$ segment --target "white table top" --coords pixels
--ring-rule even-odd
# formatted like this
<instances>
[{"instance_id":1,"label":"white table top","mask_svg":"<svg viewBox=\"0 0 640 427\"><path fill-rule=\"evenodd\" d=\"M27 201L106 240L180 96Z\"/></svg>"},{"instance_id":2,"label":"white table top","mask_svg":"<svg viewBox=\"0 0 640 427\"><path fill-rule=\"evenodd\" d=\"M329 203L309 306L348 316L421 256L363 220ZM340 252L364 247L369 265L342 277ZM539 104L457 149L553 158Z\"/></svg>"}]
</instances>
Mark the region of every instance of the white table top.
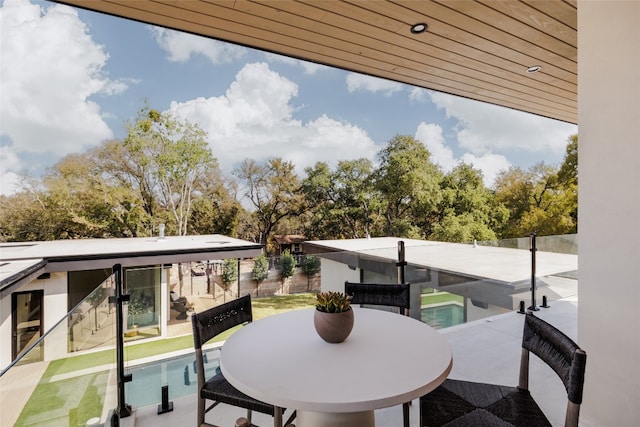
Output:
<instances>
[{"instance_id":1,"label":"white table top","mask_svg":"<svg viewBox=\"0 0 640 427\"><path fill-rule=\"evenodd\" d=\"M355 324L352 332L344 343L328 344L318 336L313 325L313 309L293 311L258 320L234 333L223 346L220 360L222 372L230 383L243 392L257 399L282 407L308 411L341 413L365 411L397 405L417 398L433 390L444 381L452 367L452 353L447 341L436 330L417 320L394 313L379 310L354 308Z\"/></svg>"}]
</instances>

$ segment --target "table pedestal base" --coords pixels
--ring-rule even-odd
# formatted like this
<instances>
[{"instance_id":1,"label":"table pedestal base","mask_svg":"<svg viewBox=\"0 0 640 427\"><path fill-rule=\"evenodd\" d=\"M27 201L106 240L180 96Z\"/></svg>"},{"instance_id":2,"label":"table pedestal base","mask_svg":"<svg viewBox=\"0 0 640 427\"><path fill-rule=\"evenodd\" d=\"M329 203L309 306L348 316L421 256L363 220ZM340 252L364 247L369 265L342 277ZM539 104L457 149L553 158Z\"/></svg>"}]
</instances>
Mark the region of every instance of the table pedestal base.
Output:
<instances>
[{"instance_id":1,"label":"table pedestal base","mask_svg":"<svg viewBox=\"0 0 640 427\"><path fill-rule=\"evenodd\" d=\"M295 422L297 427L375 427L375 422L374 411L369 411L349 413L327 413L307 411L302 411L298 410Z\"/></svg>"}]
</instances>

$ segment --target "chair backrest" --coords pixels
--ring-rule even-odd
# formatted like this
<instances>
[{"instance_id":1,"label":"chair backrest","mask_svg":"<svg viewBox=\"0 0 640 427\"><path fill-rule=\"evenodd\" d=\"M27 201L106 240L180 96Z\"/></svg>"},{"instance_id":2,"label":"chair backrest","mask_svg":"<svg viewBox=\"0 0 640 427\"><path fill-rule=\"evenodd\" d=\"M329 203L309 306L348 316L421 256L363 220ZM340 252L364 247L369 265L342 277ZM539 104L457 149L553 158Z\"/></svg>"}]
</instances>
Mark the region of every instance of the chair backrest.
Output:
<instances>
[{"instance_id":1,"label":"chair backrest","mask_svg":"<svg viewBox=\"0 0 640 427\"><path fill-rule=\"evenodd\" d=\"M388 284L366 283L357 283L345 281L345 294L352 296L351 304L356 304L379 305L397 307L401 314L409 315L410 303L410 284Z\"/></svg>"},{"instance_id":2,"label":"chair backrest","mask_svg":"<svg viewBox=\"0 0 640 427\"><path fill-rule=\"evenodd\" d=\"M252 322L251 296L248 294L237 299L214 307L200 313L194 313L192 316L192 326L193 330L194 346L196 350L201 349L206 342L223 332L237 325Z\"/></svg>"},{"instance_id":3,"label":"chair backrest","mask_svg":"<svg viewBox=\"0 0 640 427\"><path fill-rule=\"evenodd\" d=\"M528 312L525 317L522 346L523 350L520 371L520 388L528 389L529 352L533 353L553 369L562 381L566 389L569 402L566 425L577 425L579 412L579 407L582 402L585 370L586 366L586 352L579 347L574 341L556 328L543 320L535 316L532 312Z\"/></svg>"}]
</instances>

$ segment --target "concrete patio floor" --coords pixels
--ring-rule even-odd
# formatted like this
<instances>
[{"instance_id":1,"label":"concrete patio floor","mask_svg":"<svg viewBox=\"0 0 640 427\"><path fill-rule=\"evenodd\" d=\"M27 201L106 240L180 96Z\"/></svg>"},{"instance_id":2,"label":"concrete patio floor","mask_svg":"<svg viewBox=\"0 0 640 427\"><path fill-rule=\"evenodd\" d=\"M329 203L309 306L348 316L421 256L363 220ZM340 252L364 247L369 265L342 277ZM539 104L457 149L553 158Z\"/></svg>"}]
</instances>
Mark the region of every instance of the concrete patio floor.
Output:
<instances>
[{"instance_id":1,"label":"concrete patio floor","mask_svg":"<svg viewBox=\"0 0 640 427\"><path fill-rule=\"evenodd\" d=\"M449 378L509 385L517 385L523 324L523 316L515 312L500 315L440 330L449 342L453 352L453 368ZM566 406L566 394L563 384L553 371L532 355L531 361L530 384L531 392L553 425L563 425ZM121 420L121 425L127 427L159 427L190 426L195 425L196 402L195 395L173 400L174 411L161 415L157 415L157 405L135 408L132 416ZM577 298L569 297L562 300L550 302L551 307L537 311L536 315L554 325L574 339L577 337ZM246 414L242 409L230 407L219 407L206 416L208 421L224 427L233 427L236 419ZM396 427L402 425L402 406L396 406L375 411L376 427ZM272 426L272 418L255 412L253 423L260 426ZM417 399L411 406L411 426L419 426L419 405Z\"/></svg>"}]
</instances>

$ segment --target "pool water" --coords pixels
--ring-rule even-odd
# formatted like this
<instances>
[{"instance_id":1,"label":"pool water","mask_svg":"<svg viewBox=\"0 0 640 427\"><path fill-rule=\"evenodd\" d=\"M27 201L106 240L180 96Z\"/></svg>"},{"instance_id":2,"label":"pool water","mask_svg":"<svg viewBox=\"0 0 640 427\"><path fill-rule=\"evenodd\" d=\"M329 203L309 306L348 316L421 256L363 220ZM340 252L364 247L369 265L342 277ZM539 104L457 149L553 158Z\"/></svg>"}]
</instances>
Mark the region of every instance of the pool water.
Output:
<instances>
[{"instance_id":1,"label":"pool water","mask_svg":"<svg viewBox=\"0 0 640 427\"><path fill-rule=\"evenodd\" d=\"M194 367L195 361L195 354L180 356L130 368L126 371L132 374L132 381L125 384L125 392L126 402L134 407L140 407L161 404L162 387L168 385L169 401L174 399L196 393L197 389L197 380ZM464 322L464 309L460 304L451 303L434 306L423 307L421 311L421 320L435 328L442 328L459 324ZM219 367L219 350L210 350L205 352L206 357L205 370L205 377L210 378Z\"/></svg>"},{"instance_id":2,"label":"pool water","mask_svg":"<svg viewBox=\"0 0 640 427\"><path fill-rule=\"evenodd\" d=\"M437 329L452 326L459 324L464 323L464 307L458 304L450 303L451 304L446 304L429 307L425 307L421 309L421 320L424 322Z\"/></svg>"},{"instance_id":3,"label":"pool water","mask_svg":"<svg viewBox=\"0 0 640 427\"><path fill-rule=\"evenodd\" d=\"M186 355L134 367L128 369L127 372L132 374L132 381L125 384L125 392L126 402L134 407L141 407L161 403L162 387L168 385L169 400L197 393L197 379L194 367L195 363L195 354ZM219 352L215 350L206 351L205 377L213 376L219 366L218 359Z\"/></svg>"}]
</instances>

